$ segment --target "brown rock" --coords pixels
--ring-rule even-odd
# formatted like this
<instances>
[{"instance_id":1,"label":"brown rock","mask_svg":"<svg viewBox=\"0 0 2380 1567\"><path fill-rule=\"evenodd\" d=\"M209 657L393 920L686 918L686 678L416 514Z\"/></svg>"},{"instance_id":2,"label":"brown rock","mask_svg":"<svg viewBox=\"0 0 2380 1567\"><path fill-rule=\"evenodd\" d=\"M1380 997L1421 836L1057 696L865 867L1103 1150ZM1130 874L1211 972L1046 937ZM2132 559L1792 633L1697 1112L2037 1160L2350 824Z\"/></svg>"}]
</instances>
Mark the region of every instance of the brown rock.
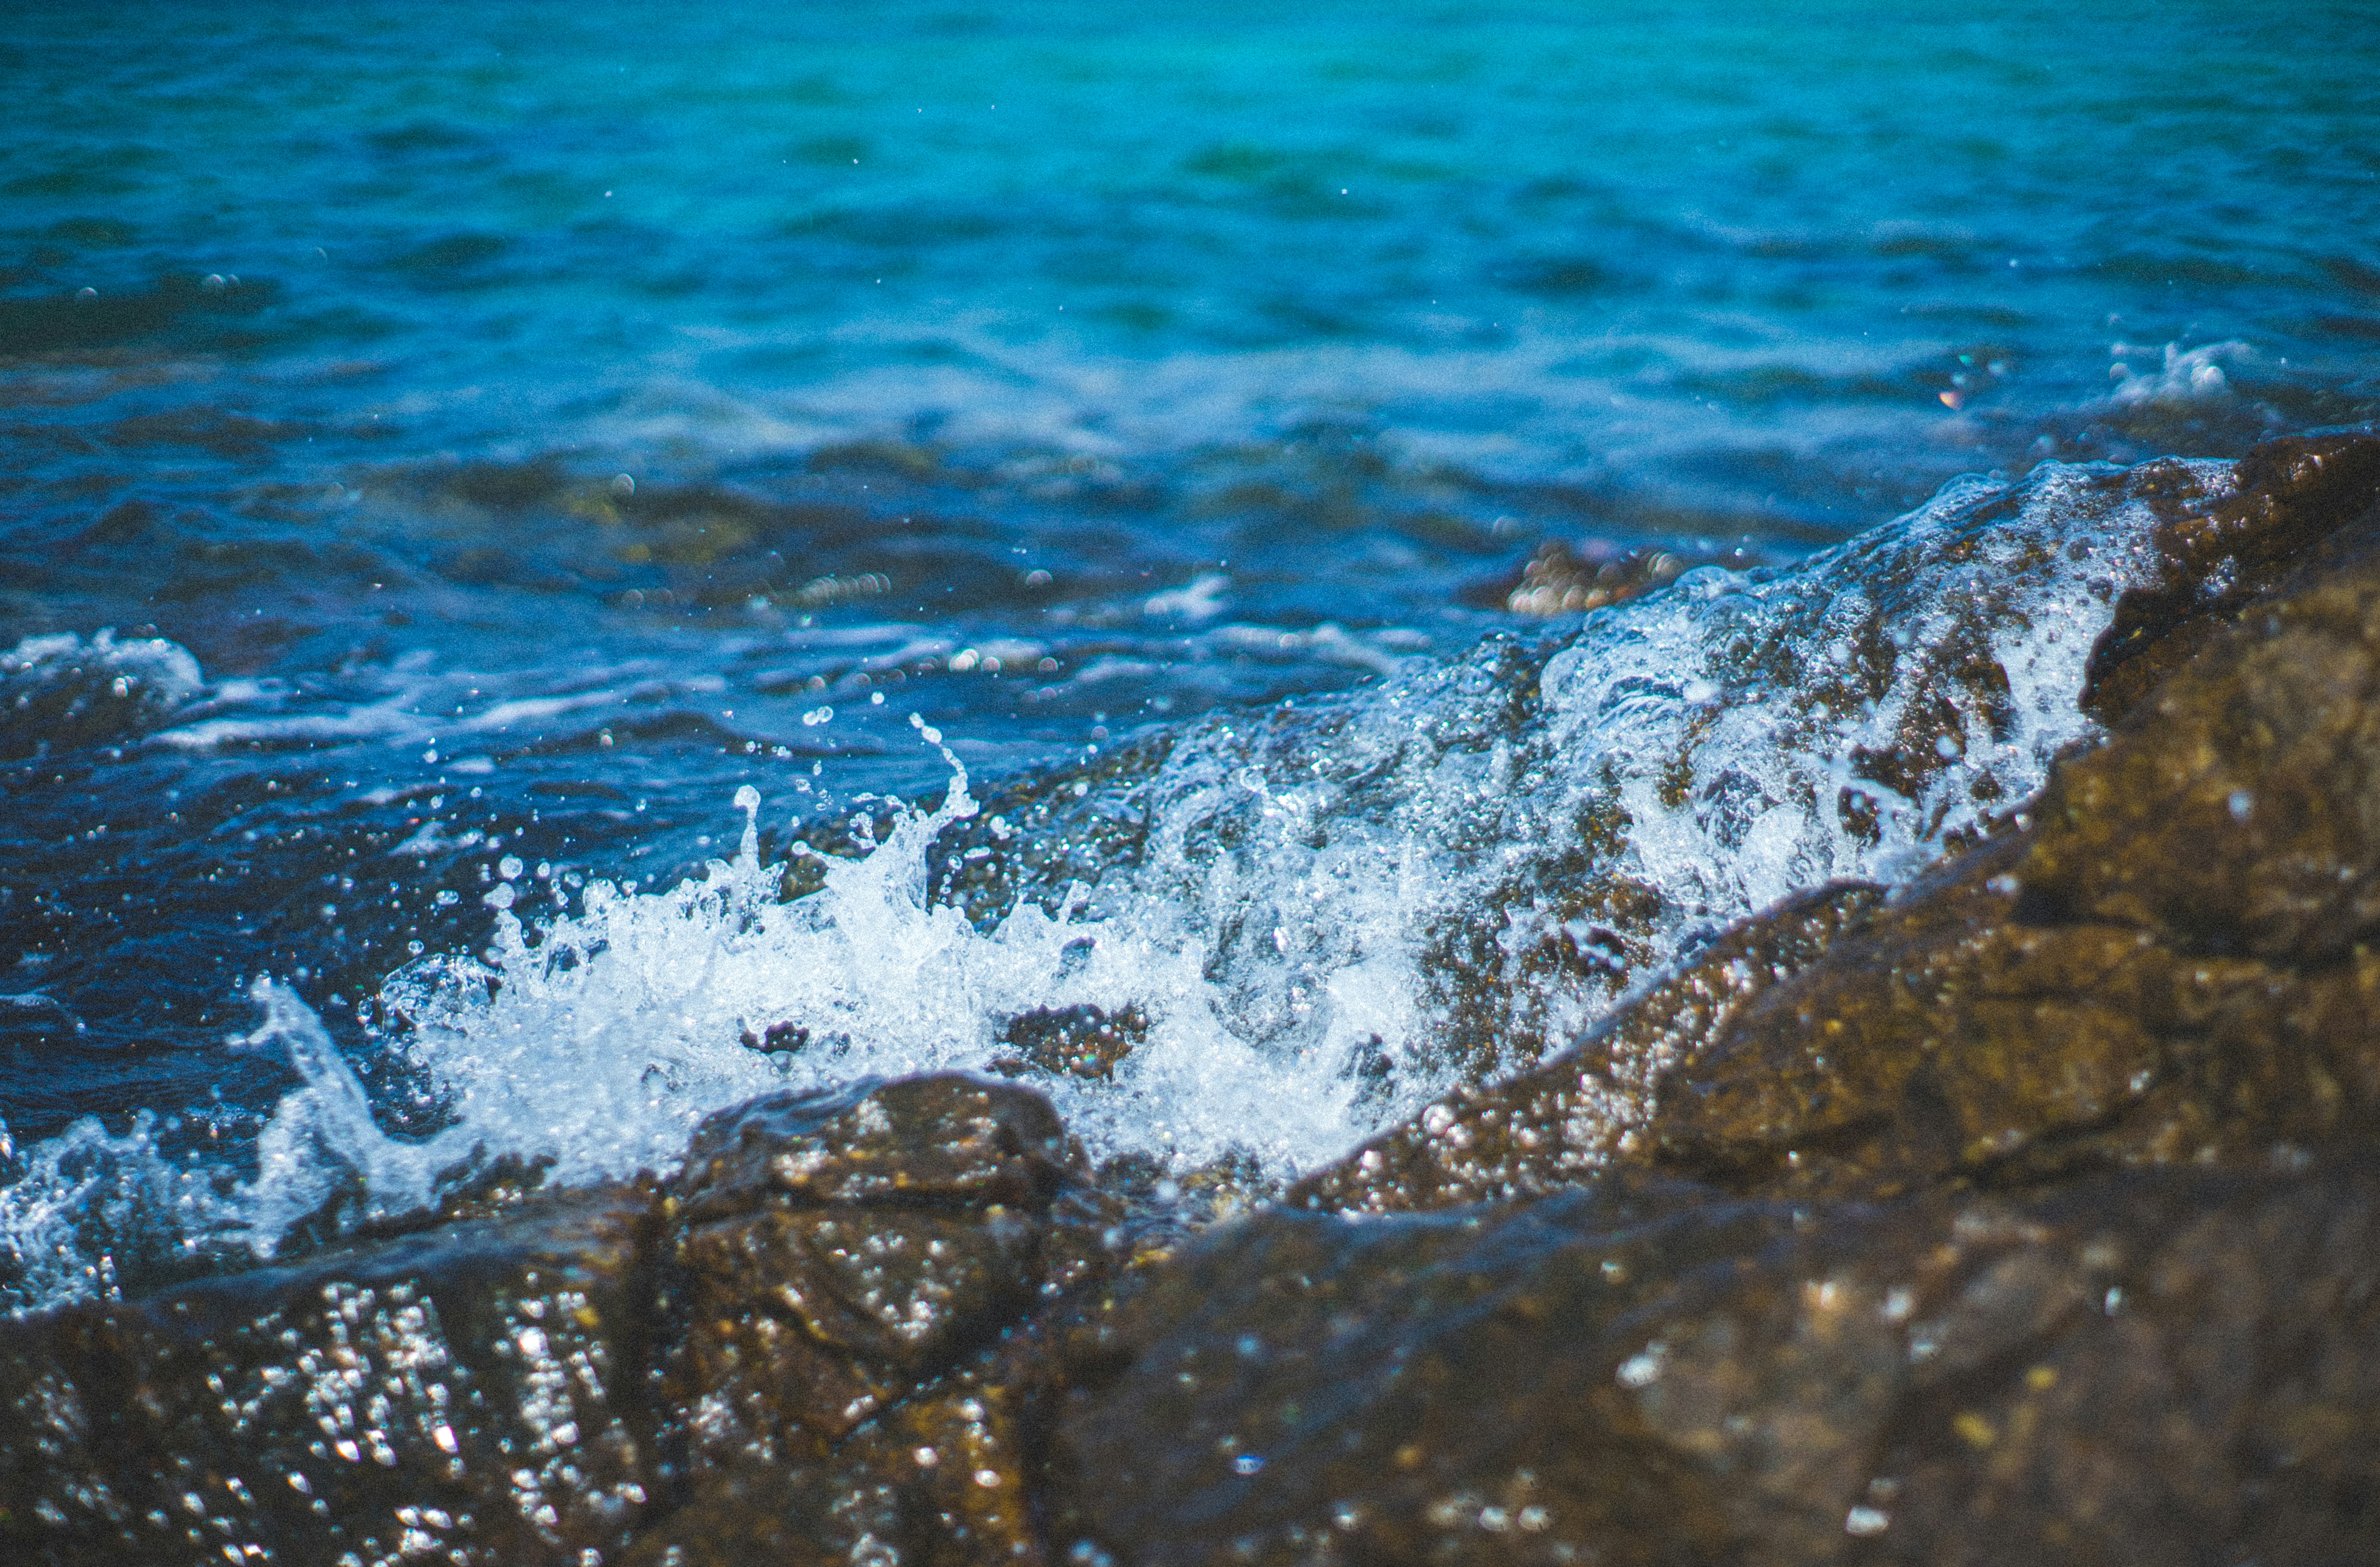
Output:
<instances>
[{"instance_id":1,"label":"brown rock","mask_svg":"<svg viewBox=\"0 0 2380 1567\"><path fill-rule=\"evenodd\" d=\"M415 1233L323 1247L299 1263L183 1287L144 1301L83 1306L0 1325L0 1561L53 1563L446 1561L461 1567L581 1567L637 1549L650 1561L851 1559L872 1539L965 1554L987 1538L1030 1545L1024 1446L999 1340L1047 1297L1103 1272L1119 1212L1081 1181L1077 1156L1044 1099L1012 1085L946 1075L757 1100L704 1124L676 1182L558 1193L504 1184L460 1204L472 1216ZM949 1473L915 1462L928 1444L949 1447Z\"/></svg>"},{"instance_id":2,"label":"brown rock","mask_svg":"<svg viewBox=\"0 0 2380 1567\"><path fill-rule=\"evenodd\" d=\"M639 1379L650 1319L639 1256L650 1189L622 1187L542 1198L532 1209L180 1289L147 1301L72 1307L0 1328L0 1561L60 1564L307 1562L415 1558L459 1562L560 1563L618 1551L656 1500L662 1482Z\"/></svg>"},{"instance_id":3,"label":"brown rock","mask_svg":"<svg viewBox=\"0 0 2380 1567\"><path fill-rule=\"evenodd\" d=\"M2299 966L2344 961L2380 920L2380 556L2376 550L2260 607L2248 622L2143 701L2111 744L2060 769L2035 811L2040 826L2017 874L2046 915L2135 927L2196 952L2242 954Z\"/></svg>"},{"instance_id":4,"label":"brown rock","mask_svg":"<svg viewBox=\"0 0 2380 1567\"><path fill-rule=\"evenodd\" d=\"M2287 437L2257 446L2235 466L2228 486L2207 486L2185 465L2168 460L2146 464L2131 470L2136 483L2157 502L2166 520L2154 541L2162 567L2158 582L2119 597L2113 624L2094 649L2082 702L2085 711L2111 723L2207 643L2244 606L2319 554L2325 540L2380 502L2380 440L2367 428Z\"/></svg>"},{"instance_id":5,"label":"brown rock","mask_svg":"<svg viewBox=\"0 0 2380 1567\"><path fill-rule=\"evenodd\" d=\"M1501 1084L1467 1087L1293 1187L1284 1199L1293 1207L1376 1212L1412 1211L1538 1195L1577 1184L1633 1147L1637 1130L1651 1111L1655 1087L1670 1073L1691 1065L1706 1041L1755 995L1815 959L1845 925L1880 900L1880 888L1843 882L1803 894L1722 933L1681 968L1561 1054Z\"/></svg>"},{"instance_id":6,"label":"brown rock","mask_svg":"<svg viewBox=\"0 0 2380 1567\"><path fill-rule=\"evenodd\" d=\"M931 1564L935 1567L1041 1567L1046 1561L1030 1488L1038 1466L1029 1462L1022 1391L992 1375L1004 1362L988 1355L984 1365L955 1373L866 1424L820 1462L796 1465L748 1456L707 1480L690 1500L638 1538L625 1567L846 1567L852 1563Z\"/></svg>"},{"instance_id":7,"label":"brown rock","mask_svg":"<svg viewBox=\"0 0 2380 1567\"><path fill-rule=\"evenodd\" d=\"M1718 947L1624 1006L1578 1049L1500 1084L1463 1089L1293 1194L1309 1205L1389 1211L1543 1193L1581 1180L1615 1159L1640 1159L1740 1191L1896 1193L1938 1178L2009 1184L2110 1164L2216 1160L2256 1166L2325 1141L2380 1129L2380 1033L2372 1022L2380 962L2366 946L2380 908L2380 521L2340 528L2380 480L2380 438L2339 434L2271 444L2241 463L2228 491L2176 464L2123 476L2127 493L2173 489L2162 548L2173 571L2214 570L2218 584L2153 624L2136 605L2119 662L2131 680L2185 648L2197 655L2131 710L2109 744L2059 766L2046 795L1990 839L1904 889L1890 904L1798 900L1739 928Z\"/></svg>"},{"instance_id":8,"label":"brown rock","mask_svg":"<svg viewBox=\"0 0 2380 1567\"><path fill-rule=\"evenodd\" d=\"M993 1203L1044 1207L1076 1162L1061 1122L1044 1099L1027 1090L950 1073L883 1082L870 1078L836 1092L767 1095L710 1118L697 1130L673 1196L691 1221L774 1199L818 1204L871 1203L959 1208Z\"/></svg>"},{"instance_id":9,"label":"brown rock","mask_svg":"<svg viewBox=\"0 0 2380 1567\"><path fill-rule=\"evenodd\" d=\"M1927 1179L2038 1180L2089 1164L2211 1160L2257 1165L2323 1142L2380 1130L2380 957L2367 941L2380 909L2380 558L2349 563L2261 607L2138 706L2108 745L2059 767L2027 829L1958 860L1843 937L1822 961L1742 1008L1706 1051L1691 1080L1672 1080L1658 1111L1658 1159L1739 1189L1893 1191Z\"/></svg>"},{"instance_id":10,"label":"brown rock","mask_svg":"<svg viewBox=\"0 0 2380 1567\"><path fill-rule=\"evenodd\" d=\"M278 1268L0 1325L0 1560L59 1564L277 1561L722 1567L747 1562L2339 1562L2380 1550L2380 439L2338 433L2260 447L2223 483L2185 464L2091 478L2085 507L2158 502L2165 580L2127 598L2094 658L2090 700L2119 722L2106 746L2061 763L2045 795L1888 899L1864 884L1824 887L1720 934L1581 1039L1555 1025L1643 966L1665 911L1608 854L1626 822L1586 800L1580 845L1490 898L1566 914L1522 953L1486 952L1497 917L1425 941L1450 988L1445 1059L1521 1075L1459 1093L1296 1187L1285 1207L1187 1232L1263 1187L1261 1172L1222 1168L1172 1208L1095 1183L1047 1102L1018 1086L949 1075L757 1100L705 1123L676 1180L559 1194L496 1167L433 1228L331 1244ZM1920 697L1851 776L1915 798L2009 684L1983 628L2006 581L1978 580L1973 620L1909 649L1893 638L1894 562L1884 557L1832 685L1801 679L1796 650L1839 605L1795 604L1795 625L1733 650L1745 675L1836 711L1922 666ZM1105 1077L1134 1042L1137 1015L1075 1010L1016 1019L1017 1070ZM1960 518L1954 562L2037 572L2053 540L1986 555L2002 498ZM1146 830L1129 812L1072 826L1026 873Z\"/></svg>"},{"instance_id":11,"label":"brown rock","mask_svg":"<svg viewBox=\"0 0 2380 1567\"><path fill-rule=\"evenodd\" d=\"M1052 1202L1081 1172L1059 1119L1041 1097L1013 1086L947 1074L857 1087L841 1093L770 1095L713 1117L698 1130L671 1200L673 1284L682 1331L674 1335L663 1380L688 1474L698 1481L757 1463L820 1464L870 1416L942 1372L1037 1304L1043 1284L1098 1265L1099 1245L1079 1233L1098 1224L1070 1204L1069 1241L1050 1246Z\"/></svg>"},{"instance_id":12,"label":"brown rock","mask_svg":"<svg viewBox=\"0 0 2380 1567\"><path fill-rule=\"evenodd\" d=\"M2380 1537L2380 1171L2361 1162L2293 1178L2240 1178L2176 1170L2102 1178L2031 1203L1936 1192L1889 1207L1743 1203L1632 1175L1520 1208L1362 1221L1281 1211L1220 1229L1179 1258L1119 1314L1108 1359L1079 1377L1054 1434L1050 1543L1069 1559L1140 1564L1232 1561L2154 1563L2362 1560Z\"/></svg>"}]
</instances>

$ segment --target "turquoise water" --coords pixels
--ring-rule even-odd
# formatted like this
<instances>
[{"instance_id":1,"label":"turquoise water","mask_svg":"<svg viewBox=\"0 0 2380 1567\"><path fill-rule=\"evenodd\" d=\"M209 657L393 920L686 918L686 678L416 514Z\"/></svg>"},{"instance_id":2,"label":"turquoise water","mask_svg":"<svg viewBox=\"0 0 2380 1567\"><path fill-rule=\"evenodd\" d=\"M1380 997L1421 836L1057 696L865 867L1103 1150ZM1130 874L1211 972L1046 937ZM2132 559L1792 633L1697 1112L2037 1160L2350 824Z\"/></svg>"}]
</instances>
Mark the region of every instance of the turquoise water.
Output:
<instances>
[{"instance_id":1,"label":"turquoise water","mask_svg":"<svg viewBox=\"0 0 2380 1567\"><path fill-rule=\"evenodd\" d=\"M277 1054L223 1044L253 1023L248 981L270 972L320 1010L395 1133L438 1121L436 1077L396 1060L374 996L414 958L482 952L499 880L553 918L594 879L665 886L735 843L736 789L758 789L766 849L879 792L939 790L946 764L910 723L936 726L985 787L1149 730L1415 677L1491 637L1570 637L1505 613L1504 594L1537 547L1660 548L1744 570L1779 567L1912 508L1961 473L2021 476L2040 461L2233 456L2269 433L2380 417L2380 35L2365 5L1874 7L1708 5L638 8L603 5L18 6L0 28L0 1108L21 1152L85 1114L176 1113L184 1136L244 1147L293 1075Z\"/></svg>"},{"instance_id":2,"label":"turquoise water","mask_svg":"<svg viewBox=\"0 0 2380 1567\"><path fill-rule=\"evenodd\" d=\"M18 15L5 41L12 128L0 165L10 346L106 362L134 386L78 384L70 412L19 412L29 456L122 408L184 408L186 426L243 414L289 480L418 460L561 458L585 469L688 475L880 443L1006 504L1148 516L1220 544L1222 516L1372 528L1430 516L1809 540L1888 516L1961 468L2021 465L2041 442L2127 453L2368 412L2380 305L2380 162L2371 87L2380 38L2362 6L1943 6L1883 27L1866 6L1562 6L700 8L693 15L589 5L71 7ZM2209 353L2235 395L2213 406L2110 417L2111 367L2161 377L2165 346Z\"/></svg>"}]
</instances>

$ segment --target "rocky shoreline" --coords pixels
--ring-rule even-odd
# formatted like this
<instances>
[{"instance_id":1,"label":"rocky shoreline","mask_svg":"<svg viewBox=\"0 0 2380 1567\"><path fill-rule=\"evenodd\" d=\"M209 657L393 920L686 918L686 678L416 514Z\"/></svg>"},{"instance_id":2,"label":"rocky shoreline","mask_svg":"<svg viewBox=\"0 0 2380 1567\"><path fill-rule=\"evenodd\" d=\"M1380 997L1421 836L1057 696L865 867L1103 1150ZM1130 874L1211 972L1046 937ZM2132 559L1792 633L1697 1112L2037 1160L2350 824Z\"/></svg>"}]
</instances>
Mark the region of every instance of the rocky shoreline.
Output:
<instances>
[{"instance_id":1,"label":"rocky shoreline","mask_svg":"<svg viewBox=\"0 0 2380 1567\"><path fill-rule=\"evenodd\" d=\"M2380 436L2347 431L2269 443L2212 483L2203 465L2146 464L2104 481L2157 508L2159 580L2122 596L2081 698L2108 735L1906 885L1820 887L1716 936L1576 1042L1493 1086L1464 1088L1249 1213L1199 1226L1177 1196L1088 1160L1030 1087L948 1075L759 1099L707 1122L677 1175L567 1193L495 1181L405 1232L356 1238L257 1270L0 1324L0 1556L30 1562L538 1563L1442 1562L2338 1562L2380 1555ZM1078 1075L1130 1029L1087 1017L1046 1055ZM1986 686L2003 673L1946 660L1944 678Z\"/></svg>"}]
</instances>

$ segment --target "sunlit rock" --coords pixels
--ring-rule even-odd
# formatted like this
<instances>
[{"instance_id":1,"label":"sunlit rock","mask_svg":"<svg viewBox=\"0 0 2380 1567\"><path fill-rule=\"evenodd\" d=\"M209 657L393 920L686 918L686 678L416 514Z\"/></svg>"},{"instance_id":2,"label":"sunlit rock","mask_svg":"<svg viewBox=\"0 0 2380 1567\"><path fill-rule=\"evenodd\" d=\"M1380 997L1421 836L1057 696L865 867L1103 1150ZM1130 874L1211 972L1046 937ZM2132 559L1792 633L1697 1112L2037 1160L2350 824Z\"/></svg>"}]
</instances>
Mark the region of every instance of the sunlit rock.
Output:
<instances>
[{"instance_id":1,"label":"sunlit rock","mask_svg":"<svg viewBox=\"0 0 2380 1567\"><path fill-rule=\"evenodd\" d=\"M1663 1161L1744 1189L1894 1189L1945 1175L2008 1184L2109 1162L2287 1163L2340 1137L2366 1143L2380 1122L2380 958L2371 950L2380 828L2371 780L2380 767L2380 561L2351 558L2262 601L2133 709L2109 743L2060 767L2023 830L1957 861L1842 938L1822 961L1744 1007L1689 1079L1676 1080L1655 1117Z\"/></svg>"},{"instance_id":2,"label":"sunlit rock","mask_svg":"<svg viewBox=\"0 0 2380 1567\"><path fill-rule=\"evenodd\" d=\"M682 1509L732 1541L739 1497L799 1493L867 1534L863 1505L892 1441L907 1456L890 1506L955 1485L968 1528L1025 1537L1023 1450L999 1384L966 1364L1045 1301L1103 1270L1119 1210L1082 1183L1079 1156L1045 1100L1017 1087L948 1075L756 1100L701 1127L675 1180L466 1203L473 1217L131 1302L76 1306L0 1326L0 1539L12 1561L215 1561L260 1550L285 1563L430 1560L516 1567L615 1560L647 1523ZM914 1462L918 1448L949 1448L950 1476Z\"/></svg>"},{"instance_id":3,"label":"sunlit rock","mask_svg":"<svg viewBox=\"0 0 2380 1567\"><path fill-rule=\"evenodd\" d=\"M661 1359L689 1472L698 1477L747 1460L815 1462L869 1416L1034 1307L1049 1271L1045 1247L1052 1202L1078 1172L1078 1157L1047 1100L1020 1088L944 1075L824 1095L772 1095L713 1118L698 1131L668 1200L671 1312L683 1320Z\"/></svg>"},{"instance_id":4,"label":"sunlit rock","mask_svg":"<svg viewBox=\"0 0 2380 1567\"><path fill-rule=\"evenodd\" d=\"M531 1208L192 1286L135 1303L79 1306L0 1328L0 1558L62 1563L279 1561L564 1562L618 1550L657 1499L661 1477L641 1376L651 1323L640 1240L650 1213L650 1189L628 1186L542 1198Z\"/></svg>"},{"instance_id":5,"label":"sunlit rock","mask_svg":"<svg viewBox=\"0 0 2380 1567\"><path fill-rule=\"evenodd\" d=\"M2096 716L2113 723L2160 680L2204 646L2240 607L2275 586L2284 573L2319 565L2333 535L2380 501L2380 442L2365 431L2341 431L2282 438L2258 446L2225 475L2210 478L2201 466L2160 460L2131 470L2161 519L2152 538L2159 562L2153 579L2127 591L2118 602L2113 623L2094 650L2081 704Z\"/></svg>"},{"instance_id":6,"label":"sunlit rock","mask_svg":"<svg viewBox=\"0 0 2380 1567\"><path fill-rule=\"evenodd\" d=\"M2365 782L2380 754L2367 706L2380 578L2368 509L2380 476L2380 439L2338 434L2273 443L2227 473L2166 463L2105 480L2157 509L2155 576L2123 596L2093 664L2141 674L2185 643L2196 655L2151 694L2133 697L2111 742L2063 763L2038 802L1985 817L1966 848L1908 882L1886 905L1854 890L1798 895L1694 953L1542 1067L1448 1095L1292 1194L1307 1205L1387 1211L1538 1193L1572 1184L1621 1158L1745 1189L1898 1191L1937 1178L2024 1181L2096 1163L2271 1158L2366 1124L2380 1098L2363 935L2380 909L2368 885L2380 836ZM2196 597L2175 586L2201 568L2218 574Z\"/></svg>"}]
</instances>

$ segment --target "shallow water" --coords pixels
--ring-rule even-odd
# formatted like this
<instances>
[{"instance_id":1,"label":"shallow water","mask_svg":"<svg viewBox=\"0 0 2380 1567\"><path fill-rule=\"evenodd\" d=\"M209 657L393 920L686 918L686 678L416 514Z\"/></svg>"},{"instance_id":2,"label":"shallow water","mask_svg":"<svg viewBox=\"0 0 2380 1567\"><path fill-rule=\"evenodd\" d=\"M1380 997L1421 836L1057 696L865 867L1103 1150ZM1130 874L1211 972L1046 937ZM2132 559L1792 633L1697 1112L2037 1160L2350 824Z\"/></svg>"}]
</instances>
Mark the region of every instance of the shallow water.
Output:
<instances>
[{"instance_id":1,"label":"shallow water","mask_svg":"<svg viewBox=\"0 0 2380 1567\"><path fill-rule=\"evenodd\" d=\"M1048 1083L1099 1149L1308 1166L1445 1083L1528 1059L1713 923L1829 875L1893 870L2038 780L2142 519L2092 515L2075 468L2047 468L1973 541L1985 490L1956 487L1918 520L1780 572L1919 504L1956 475L2172 452L2220 457L2276 431L2380 415L2380 159L2367 90L2380 48L2358 7L2002 8L1876 29L1850 7L1779 20L1748 6L1252 11L914 6L654 15L587 6L240 10L49 6L0 24L13 130L0 152L0 1079L10 1301L52 1299L273 1239L358 1172L353 1212L407 1207L474 1161L517 1152L578 1178L664 1158L701 1111L773 1083L990 1061L1005 1018L1043 1004L1143 1005L1150 1035L1111 1083ZM1926 678L1922 649L1980 590L2014 705L1961 720L1966 741L1846 817L1840 794ZM1547 541L1712 563L1668 595L1543 626L1500 608L1522 561ZM797 837L845 850L855 810L892 834L796 905L773 901ZM895 826L880 796L938 799L959 765L986 813ZM938 906L941 889L1014 861L1033 900ZM1597 874L1652 890L1651 913L1606 918L1563 889ZM781 1022L819 1043L771 1054L739 1039ZM1082 770L1051 798L1009 784L1042 768Z\"/></svg>"}]
</instances>

